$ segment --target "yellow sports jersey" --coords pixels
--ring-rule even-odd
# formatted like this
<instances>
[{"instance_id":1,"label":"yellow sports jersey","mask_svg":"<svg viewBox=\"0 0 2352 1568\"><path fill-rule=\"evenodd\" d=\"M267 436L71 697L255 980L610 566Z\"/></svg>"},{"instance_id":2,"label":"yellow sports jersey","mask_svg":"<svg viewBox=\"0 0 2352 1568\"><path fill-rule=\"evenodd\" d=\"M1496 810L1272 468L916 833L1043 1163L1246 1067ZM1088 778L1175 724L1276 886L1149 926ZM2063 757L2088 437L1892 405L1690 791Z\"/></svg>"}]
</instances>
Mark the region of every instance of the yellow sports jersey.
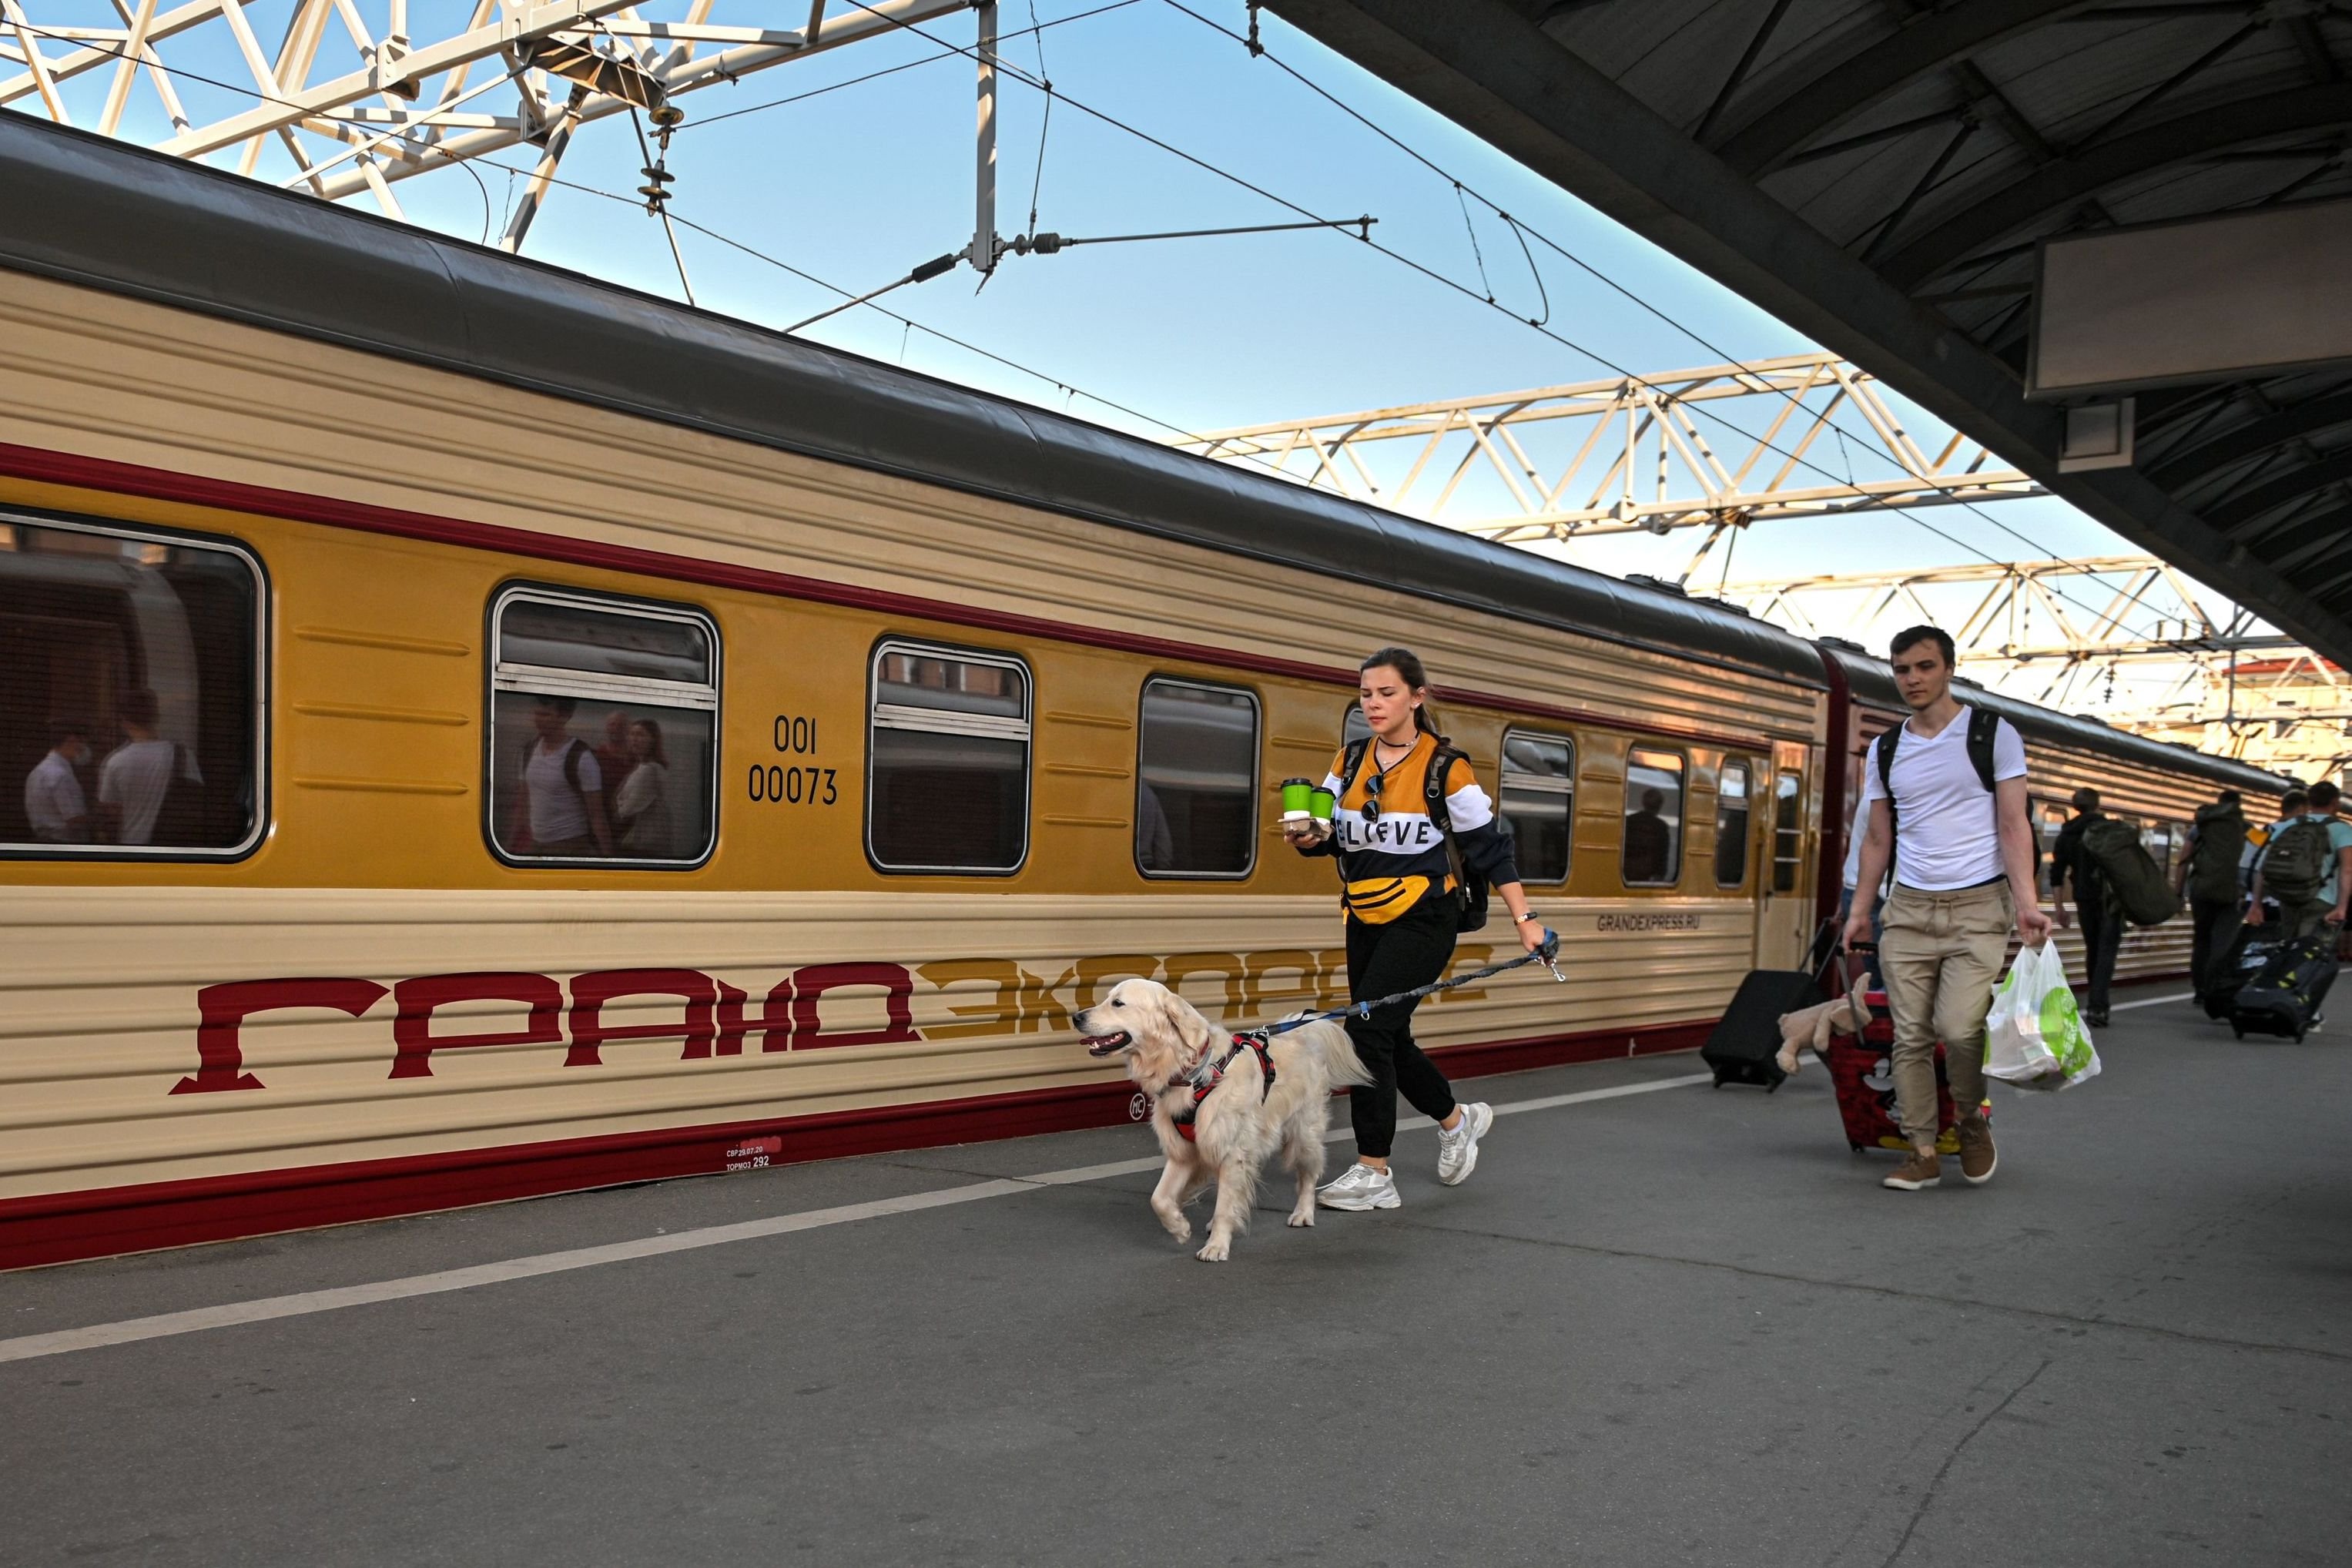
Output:
<instances>
[{"instance_id":1,"label":"yellow sports jersey","mask_svg":"<svg viewBox=\"0 0 2352 1568\"><path fill-rule=\"evenodd\" d=\"M1455 884L1444 835L1428 813L1424 781L1438 747L1435 737L1423 732L1404 757L1385 769L1377 766L1378 746L1368 743L1355 779L1342 779L1346 750L1336 755L1324 784L1337 795L1333 846L1340 862L1344 909L1355 919L1371 924L1388 923L1413 908L1433 890L1450 891ZM1446 811L1463 853L1496 881L1517 880L1516 871L1508 871L1508 845L1496 827L1494 805L1465 761L1456 757L1444 782ZM1495 877L1490 845L1500 845L1506 875Z\"/></svg>"}]
</instances>

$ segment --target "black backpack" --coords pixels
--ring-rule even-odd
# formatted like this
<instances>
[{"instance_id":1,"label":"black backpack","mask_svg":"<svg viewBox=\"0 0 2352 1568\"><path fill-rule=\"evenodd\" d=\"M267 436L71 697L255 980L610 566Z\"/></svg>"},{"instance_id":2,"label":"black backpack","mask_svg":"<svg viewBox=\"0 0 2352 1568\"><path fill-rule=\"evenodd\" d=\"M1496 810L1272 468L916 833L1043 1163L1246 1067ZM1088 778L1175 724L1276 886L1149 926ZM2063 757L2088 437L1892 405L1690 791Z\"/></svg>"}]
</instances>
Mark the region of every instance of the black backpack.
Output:
<instances>
[{"instance_id":1,"label":"black backpack","mask_svg":"<svg viewBox=\"0 0 2352 1568\"><path fill-rule=\"evenodd\" d=\"M1490 889L1484 874L1468 866L1461 853L1446 804L1444 783L1455 761L1468 762L1467 756L1441 735L1424 777L1424 804L1426 814L1444 837L1455 889L1451 895L1457 933L1482 930L1489 918ZM1343 756L1340 795L1351 787L1372 744L1369 737L1348 742ZM1494 822L1497 831L1508 836L1511 830L1508 821L1497 813Z\"/></svg>"},{"instance_id":2,"label":"black backpack","mask_svg":"<svg viewBox=\"0 0 2352 1568\"><path fill-rule=\"evenodd\" d=\"M1990 710L1965 704L1967 713L1966 752L1985 791L1995 793L1994 752L2000 717ZM1876 749L1876 767L1883 793L1888 804L1891 834L1897 828L1897 816L1891 777L1895 751L1906 726L1900 723L1880 735ZM1886 875L1891 879L1895 871L1895 854L1899 853L1899 838L1890 854ZM2039 877L2039 854L2037 849L2035 873Z\"/></svg>"}]
</instances>

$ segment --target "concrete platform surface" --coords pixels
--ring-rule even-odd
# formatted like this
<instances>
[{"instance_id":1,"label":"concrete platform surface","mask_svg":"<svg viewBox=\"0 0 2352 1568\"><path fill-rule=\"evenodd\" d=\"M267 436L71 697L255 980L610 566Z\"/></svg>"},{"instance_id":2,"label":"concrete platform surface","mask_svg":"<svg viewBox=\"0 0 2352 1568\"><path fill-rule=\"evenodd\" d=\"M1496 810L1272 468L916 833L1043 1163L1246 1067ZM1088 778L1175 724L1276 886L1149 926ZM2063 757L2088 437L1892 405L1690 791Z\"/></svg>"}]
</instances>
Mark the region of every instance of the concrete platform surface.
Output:
<instances>
[{"instance_id":1,"label":"concrete platform surface","mask_svg":"<svg viewBox=\"0 0 2352 1568\"><path fill-rule=\"evenodd\" d=\"M14 1563L1611 1564L2287 1564L2352 1561L2352 1173L2346 1159L2352 1049L2333 1031L2302 1045L2240 1043L2177 1000L2117 1012L2097 1082L2061 1097L1996 1096L2002 1167L1992 1184L1898 1195L1875 1185L1893 1157L1850 1154L1818 1066L1776 1093L1662 1084L1698 1070L1685 1056L1481 1079L1467 1093L1498 1103L1628 1089L1502 1117L1469 1184L1439 1188L1427 1129L1400 1139L1404 1207L1286 1231L1275 1190L1227 1266L1202 1265L1167 1241L1144 1208L1148 1170L1040 1183L1012 1179L1148 1157L1135 1128L779 1169L0 1277L0 1562ZM494 1266L608 1245L541 1273ZM380 1300L321 1294L393 1280Z\"/></svg>"}]
</instances>

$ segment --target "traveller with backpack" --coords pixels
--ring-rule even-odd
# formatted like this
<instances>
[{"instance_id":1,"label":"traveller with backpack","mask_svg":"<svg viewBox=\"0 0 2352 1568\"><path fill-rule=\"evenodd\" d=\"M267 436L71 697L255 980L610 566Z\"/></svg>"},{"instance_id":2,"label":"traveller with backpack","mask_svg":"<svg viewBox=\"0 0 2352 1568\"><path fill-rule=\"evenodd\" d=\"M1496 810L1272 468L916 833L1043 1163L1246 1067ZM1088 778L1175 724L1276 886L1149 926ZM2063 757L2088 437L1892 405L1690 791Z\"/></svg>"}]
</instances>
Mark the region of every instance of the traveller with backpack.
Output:
<instances>
[{"instance_id":1,"label":"traveller with backpack","mask_svg":"<svg viewBox=\"0 0 2352 1568\"><path fill-rule=\"evenodd\" d=\"M2176 882L2176 894L2187 899L2193 924L2191 978L2196 1003L2203 1005L2210 988L2209 971L2216 955L2228 952L2241 918L2241 865L2250 833L2239 791L2228 790L2196 812Z\"/></svg>"},{"instance_id":2,"label":"traveller with backpack","mask_svg":"<svg viewBox=\"0 0 2352 1568\"><path fill-rule=\"evenodd\" d=\"M2352 898L2352 826L2339 818L2340 790L2332 781L2323 781L2309 787L2307 812L2274 829L2256 868L2246 924L2259 927L2267 923L2263 900L2273 897L2279 904L2279 935L2290 941L2312 934L2323 924L2343 927L2347 898Z\"/></svg>"},{"instance_id":3,"label":"traveller with backpack","mask_svg":"<svg viewBox=\"0 0 2352 1568\"><path fill-rule=\"evenodd\" d=\"M1879 963L1895 1027L1892 1056L1899 1124L1913 1154L1882 1184L1904 1192L1936 1186L1940 1180L1937 1044L1944 1045L1963 1178L1973 1185L1991 1179L1998 1159L1983 1107L1986 1019L2012 927L2026 947L2046 940L2051 922L2039 908L2034 840L2028 818L2024 744L2016 728L1988 710L1965 706L1951 695L1954 643L1942 629L1922 625L1897 633L1891 642L1891 673L1911 717L1875 740L1864 769L1864 804L1869 815L1855 895L1844 932L1849 947L1867 941L1883 881L1893 871Z\"/></svg>"},{"instance_id":4,"label":"traveller with backpack","mask_svg":"<svg viewBox=\"0 0 2352 1568\"><path fill-rule=\"evenodd\" d=\"M1488 889L1506 905L1523 949L1533 952L1544 945L1543 922L1528 906L1507 831L1465 756L1443 737L1427 702L1429 680L1420 658L1407 649L1386 647L1366 658L1360 669L1360 704L1372 734L1342 748L1323 785L1337 800L1329 821L1285 822L1285 838L1303 855L1331 855L1339 860L1351 1003L1417 989L1446 973L1459 932L1484 926ZM1320 1207L1351 1211L1394 1209L1400 1202L1390 1164L1399 1093L1440 1126L1438 1179L1452 1186L1469 1176L1494 1112L1484 1103L1458 1103L1445 1077L1412 1039L1411 1022L1416 1003L1404 1001L1347 1018L1345 1027L1372 1081L1349 1091L1358 1161L1317 1195Z\"/></svg>"},{"instance_id":5,"label":"traveller with backpack","mask_svg":"<svg viewBox=\"0 0 2352 1568\"><path fill-rule=\"evenodd\" d=\"M2078 916L2084 943L2086 980L2083 1021L2095 1028L2107 1024L2113 977L2125 928L2120 910L2115 907L2097 860L2084 852L2084 838L2090 827L2106 821L2097 790L2086 787L2075 790L2070 799L2075 814L2062 826L2053 854L2054 923L2062 929L2070 924L2069 901Z\"/></svg>"},{"instance_id":6,"label":"traveller with backpack","mask_svg":"<svg viewBox=\"0 0 2352 1568\"><path fill-rule=\"evenodd\" d=\"M611 827L606 815L604 776L593 748L569 732L577 700L572 697L534 696L531 716L534 732L520 756L521 787L517 793L509 845L528 845L530 855L552 858L611 858L614 853Z\"/></svg>"}]
</instances>

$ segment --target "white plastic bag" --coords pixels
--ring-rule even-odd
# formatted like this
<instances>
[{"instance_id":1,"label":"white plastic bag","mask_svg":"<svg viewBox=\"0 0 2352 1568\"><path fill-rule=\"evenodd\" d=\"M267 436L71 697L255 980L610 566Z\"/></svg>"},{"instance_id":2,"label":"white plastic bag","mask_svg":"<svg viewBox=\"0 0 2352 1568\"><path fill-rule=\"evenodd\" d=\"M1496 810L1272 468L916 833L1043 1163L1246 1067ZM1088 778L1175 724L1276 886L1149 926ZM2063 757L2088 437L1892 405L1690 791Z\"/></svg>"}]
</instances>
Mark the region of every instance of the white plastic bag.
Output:
<instances>
[{"instance_id":1,"label":"white plastic bag","mask_svg":"<svg viewBox=\"0 0 2352 1568\"><path fill-rule=\"evenodd\" d=\"M1996 990L1987 1018L1985 1074L2023 1089L2058 1090L2074 1086L2099 1073L2100 1064L2089 1033L2081 1018L2057 947L2053 942L2020 952L2009 973Z\"/></svg>"}]
</instances>

